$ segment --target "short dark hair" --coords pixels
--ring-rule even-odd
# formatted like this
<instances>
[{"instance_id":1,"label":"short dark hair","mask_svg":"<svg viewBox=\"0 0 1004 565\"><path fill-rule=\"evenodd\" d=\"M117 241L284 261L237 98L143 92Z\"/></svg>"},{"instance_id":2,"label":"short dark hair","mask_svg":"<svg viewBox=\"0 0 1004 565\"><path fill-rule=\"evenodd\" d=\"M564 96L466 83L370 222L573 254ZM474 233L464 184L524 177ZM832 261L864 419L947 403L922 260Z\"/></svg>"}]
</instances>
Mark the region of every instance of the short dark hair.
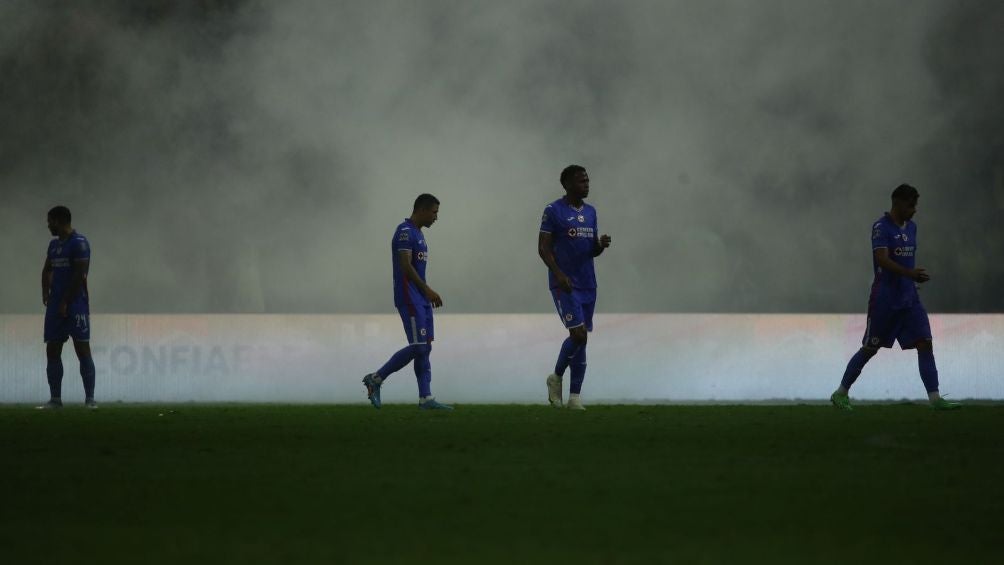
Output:
<instances>
[{"instance_id":1,"label":"short dark hair","mask_svg":"<svg viewBox=\"0 0 1004 565\"><path fill-rule=\"evenodd\" d=\"M52 208L48 211L48 217L50 217L62 224L71 224L72 216L70 210L65 206L60 205Z\"/></svg>"},{"instance_id":2,"label":"short dark hair","mask_svg":"<svg viewBox=\"0 0 1004 565\"><path fill-rule=\"evenodd\" d=\"M432 208L432 207L441 203L435 196L427 193L423 193L418 196L414 202L413 211Z\"/></svg>"},{"instance_id":3,"label":"short dark hair","mask_svg":"<svg viewBox=\"0 0 1004 565\"><path fill-rule=\"evenodd\" d=\"M904 183L896 187L891 194L891 199L895 201L910 201L915 200L919 197L919 193L915 187Z\"/></svg>"},{"instance_id":4,"label":"short dark hair","mask_svg":"<svg viewBox=\"0 0 1004 565\"><path fill-rule=\"evenodd\" d=\"M567 181L571 180L573 176L577 174L586 172L586 169L582 166L573 164L568 166L563 169L560 175L560 183L564 186Z\"/></svg>"}]
</instances>

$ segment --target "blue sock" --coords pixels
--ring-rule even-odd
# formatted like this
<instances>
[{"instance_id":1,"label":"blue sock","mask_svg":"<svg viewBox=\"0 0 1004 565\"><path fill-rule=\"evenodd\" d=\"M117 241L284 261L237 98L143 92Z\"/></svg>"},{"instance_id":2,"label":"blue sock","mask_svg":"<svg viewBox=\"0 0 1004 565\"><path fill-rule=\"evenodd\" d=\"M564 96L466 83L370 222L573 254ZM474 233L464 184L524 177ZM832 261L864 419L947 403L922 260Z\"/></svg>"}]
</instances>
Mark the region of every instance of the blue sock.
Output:
<instances>
[{"instance_id":1,"label":"blue sock","mask_svg":"<svg viewBox=\"0 0 1004 565\"><path fill-rule=\"evenodd\" d=\"M938 371L935 362L933 350L929 349L918 349L918 361L921 378L928 393L939 391Z\"/></svg>"},{"instance_id":2,"label":"blue sock","mask_svg":"<svg viewBox=\"0 0 1004 565\"><path fill-rule=\"evenodd\" d=\"M874 356L876 352L870 351L862 348L850 359L841 380L841 385L844 389L849 390L851 386L857 379L866 363Z\"/></svg>"},{"instance_id":3,"label":"blue sock","mask_svg":"<svg viewBox=\"0 0 1004 565\"><path fill-rule=\"evenodd\" d=\"M584 343L576 352L570 363L571 374L570 391L571 394L579 394L584 380L586 369L586 346Z\"/></svg>"},{"instance_id":4,"label":"blue sock","mask_svg":"<svg viewBox=\"0 0 1004 565\"><path fill-rule=\"evenodd\" d=\"M555 367L554 373L559 376L563 376L566 369L569 365L571 359L577 351L578 345L569 337L563 341Z\"/></svg>"},{"instance_id":5,"label":"blue sock","mask_svg":"<svg viewBox=\"0 0 1004 565\"><path fill-rule=\"evenodd\" d=\"M80 359L80 372L82 379L85 392L85 397L88 399L93 399L95 386L95 366L91 356L87 356Z\"/></svg>"},{"instance_id":6,"label":"blue sock","mask_svg":"<svg viewBox=\"0 0 1004 565\"><path fill-rule=\"evenodd\" d=\"M48 358L46 370L48 383L50 391L50 398L61 398L61 383L63 375L63 366L61 358Z\"/></svg>"},{"instance_id":7,"label":"blue sock","mask_svg":"<svg viewBox=\"0 0 1004 565\"><path fill-rule=\"evenodd\" d=\"M431 396L431 364L430 360L431 346L427 344L414 346L416 350L414 362L414 370L418 384L419 396L423 398Z\"/></svg>"},{"instance_id":8,"label":"blue sock","mask_svg":"<svg viewBox=\"0 0 1004 565\"><path fill-rule=\"evenodd\" d=\"M397 352L377 371L381 380L385 380L392 374L400 370L414 359L415 353L413 346L408 345Z\"/></svg>"}]
</instances>

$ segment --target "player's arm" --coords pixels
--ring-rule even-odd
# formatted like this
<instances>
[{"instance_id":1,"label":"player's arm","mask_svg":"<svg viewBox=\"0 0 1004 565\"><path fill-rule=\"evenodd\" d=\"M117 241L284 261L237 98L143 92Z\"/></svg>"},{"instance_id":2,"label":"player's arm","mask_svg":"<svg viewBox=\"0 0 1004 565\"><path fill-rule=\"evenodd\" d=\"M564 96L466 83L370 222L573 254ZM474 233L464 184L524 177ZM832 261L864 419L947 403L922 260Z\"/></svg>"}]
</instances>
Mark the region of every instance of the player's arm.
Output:
<instances>
[{"instance_id":1,"label":"player's arm","mask_svg":"<svg viewBox=\"0 0 1004 565\"><path fill-rule=\"evenodd\" d=\"M594 240L594 247L592 256L597 257L602 254L604 250L610 246L612 240L610 236L605 234Z\"/></svg>"},{"instance_id":2,"label":"player's arm","mask_svg":"<svg viewBox=\"0 0 1004 565\"><path fill-rule=\"evenodd\" d=\"M434 307L441 307L443 304L442 298L421 279L411 262L412 254L411 250L398 250L398 257L399 265L404 276L423 292L424 295Z\"/></svg>"},{"instance_id":3,"label":"player's arm","mask_svg":"<svg viewBox=\"0 0 1004 565\"><path fill-rule=\"evenodd\" d=\"M897 263L890 258L886 247L879 247L872 250L877 264L884 270L910 279L920 283L927 282L930 278L925 269L921 268L909 269Z\"/></svg>"},{"instance_id":4,"label":"player's arm","mask_svg":"<svg viewBox=\"0 0 1004 565\"><path fill-rule=\"evenodd\" d=\"M47 257L44 263L41 275L42 300L44 306L48 306L52 276L52 267L49 258Z\"/></svg>"},{"instance_id":5,"label":"player's arm","mask_svg":"<svg viewBox=\"0 0 1004 565\"><path fill-rule=\"evenodd\" d=\"M82 289L84 281L89 270L89 258L81 258L79 259L74 259L71 264L71 277L69 285L62 298L59 305L59 314L66 317L68 307Z\"/></svg>"},{"instance_id":6,"label":"player's arm","mask_svg":"<svg viewBox=\"0 0 1004 565\"><path fill-rule=\"evenodd\" d=\"M554 257L553 250L553 236L550 232L540 231L538 241L538 253L545 264L554 276L562 290L566 292L572 292L571 280L560 269Z\"/></svg>"}]
</instances>

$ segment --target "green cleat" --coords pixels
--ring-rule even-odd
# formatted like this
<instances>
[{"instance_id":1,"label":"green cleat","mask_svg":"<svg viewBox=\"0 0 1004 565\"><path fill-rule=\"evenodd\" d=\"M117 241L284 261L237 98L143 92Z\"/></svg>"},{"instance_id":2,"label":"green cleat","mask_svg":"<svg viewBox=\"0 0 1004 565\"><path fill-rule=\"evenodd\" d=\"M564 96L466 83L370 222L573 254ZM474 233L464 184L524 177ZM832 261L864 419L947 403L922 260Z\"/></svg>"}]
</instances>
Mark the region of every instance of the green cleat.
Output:
<instances>
[{"instance_id":1,"label":"green cleat","mask_svg":"<svg viewBox=\"0 0 1004 565\"><path fill-rule=\"evenodd\" d=\"M936 400L929 403L932 410L956 410L962 407L961 403L957 402L950 401L940 397Z\"/></svg>"},{"instance_id":2,"label":"green cleat","mask_svg":"<svg viewBox=\"0 0 1004 565\"><path fill-rule=\"evenodd\" d=\"M830 401L833 406L841 410L849 411L853 411L854 409L850 402L849 396L846 394L840 394L835 392L830 396Z\"/></svg>"}]
</instances>

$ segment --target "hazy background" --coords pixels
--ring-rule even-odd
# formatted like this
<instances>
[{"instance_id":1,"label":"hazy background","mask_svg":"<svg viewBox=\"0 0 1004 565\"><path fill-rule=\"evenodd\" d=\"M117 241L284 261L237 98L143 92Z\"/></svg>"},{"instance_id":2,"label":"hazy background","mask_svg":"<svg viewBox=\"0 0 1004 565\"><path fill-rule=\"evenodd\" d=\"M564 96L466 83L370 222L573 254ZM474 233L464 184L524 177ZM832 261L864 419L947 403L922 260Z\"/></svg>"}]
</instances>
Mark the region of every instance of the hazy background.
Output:
<instances>
[{"instance_id":1,"label":"hazy background","mask_svg":"<svg viewBox=\"0 0 1004 565\"><path fill-rule=\"evenodd\" d=\"M440 221L429 231L429 283L444 296L448 312L549 312L552 308L536 244L541 209L562 194L557 173L570 162L588 167L601 230L614 236L614 246L597 261L601 312L862 312L870 280L870 224L887 209L890 190L903 181L919 187L919 263L933 274L922 295L930 311L1004 312L1004 2L958 1L397 2L108 0L104 1L1 0L0 22L0 312L38 312L41 306L38 280L48 239L44 212L57 203L71 207L76 228L92 240L92 312L391 312L390 237L420 191L441 198Z\"/></svg>"}]
</instances>

